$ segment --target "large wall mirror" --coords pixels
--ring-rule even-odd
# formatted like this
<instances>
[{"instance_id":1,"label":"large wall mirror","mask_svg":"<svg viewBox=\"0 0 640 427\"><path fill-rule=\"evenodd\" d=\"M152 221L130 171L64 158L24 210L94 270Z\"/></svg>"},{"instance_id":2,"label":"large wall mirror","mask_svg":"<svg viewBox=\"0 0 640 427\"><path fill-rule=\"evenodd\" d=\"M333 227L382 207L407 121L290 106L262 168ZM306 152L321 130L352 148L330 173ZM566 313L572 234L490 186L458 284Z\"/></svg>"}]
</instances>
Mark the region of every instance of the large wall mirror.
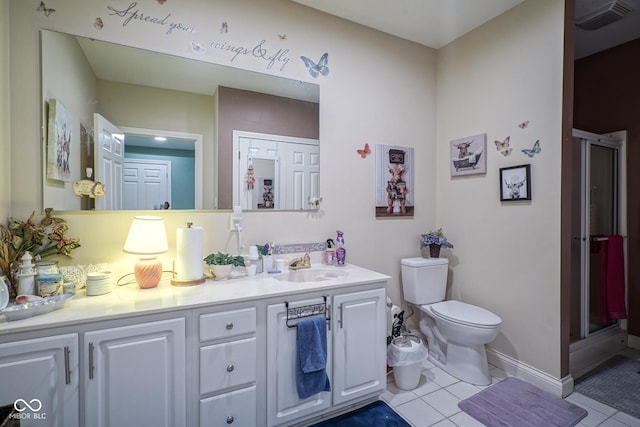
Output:
<instances>
[{"instance_id":1,"label":"large wall mirror","mask_svg":"<svg viewBox=\"0 0 640 427\"><path fill-rule=\"evenodd\" d=\"M300 202L305 196L319 196L319 86L313 84L76 36L48 30L41 30L42 91L44 132L43 139L43 206L58 210L181 209L231 209L238 201L233 189L247 187L247 173L253 161L259 166L254 150L266 151L264 157L285 172L301 159L299 155L289 156L290 144L281 150L271 150L275 139L317 143L317 154L309 158L317 169L302 187L299 179L293 188L285 188L287 181L260 174L261 183L282 184L276 191L280 194L297 192L295 204L279 203L267 209L307 209L308 205ZM269 136L269 149L257 146L258 140L254 138L250 151L242 155L250 164L238 163L241 146L233 138L238 132L243 135L257 134ZM90 185L92 181L104 184L103 189ZM260 208L256 203L244 209ZM84 195L76 195L80 188Z\"/></svg>"}]
</instances>

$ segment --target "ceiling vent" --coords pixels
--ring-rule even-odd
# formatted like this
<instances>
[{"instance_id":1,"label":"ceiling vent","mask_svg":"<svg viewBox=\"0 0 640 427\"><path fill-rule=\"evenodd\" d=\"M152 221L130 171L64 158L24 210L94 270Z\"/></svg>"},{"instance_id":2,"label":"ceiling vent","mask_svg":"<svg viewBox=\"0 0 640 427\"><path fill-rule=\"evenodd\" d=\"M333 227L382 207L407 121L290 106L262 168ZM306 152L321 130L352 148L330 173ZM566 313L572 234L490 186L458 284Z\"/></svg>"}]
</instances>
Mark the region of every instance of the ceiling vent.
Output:
<instances>
[{"instance_id":1,"label":"ceiling vent","mask_svg":"<svg viewBox=\"0 0 640 427\"><path fill-rule=\"evenodd\" d=\"M595 30L603 27L621 19L631 12L633 12L631 8L620 1L615 0L577 19L576 20L575 25L580 28L589 31Z\"/></svg>"}]
</instances>

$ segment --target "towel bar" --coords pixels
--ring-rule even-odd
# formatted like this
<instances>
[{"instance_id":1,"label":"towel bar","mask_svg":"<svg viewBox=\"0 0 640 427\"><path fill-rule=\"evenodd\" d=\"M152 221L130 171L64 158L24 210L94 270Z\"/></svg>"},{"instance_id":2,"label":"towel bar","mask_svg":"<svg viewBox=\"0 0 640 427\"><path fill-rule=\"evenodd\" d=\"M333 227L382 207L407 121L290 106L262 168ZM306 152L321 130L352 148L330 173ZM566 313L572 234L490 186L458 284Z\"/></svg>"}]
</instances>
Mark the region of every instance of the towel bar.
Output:
<instances>
[{"instance_id":1,"label":"towel bar","mask_svg":"<svg viewBox=\"0 0 640 427\"><path fill-rule=\"evenodd\" d=\"M327 305L327 297L323 295L324 302L322 303L314 304L291 308L289 308L289 302L285 301L286 310L287 310L286 324L288 328L295 328L298 323L291 323L292 321L303 318L320 315L325 315L330 331L330 323L329 308Z\"/></svg>"}]
</instances>

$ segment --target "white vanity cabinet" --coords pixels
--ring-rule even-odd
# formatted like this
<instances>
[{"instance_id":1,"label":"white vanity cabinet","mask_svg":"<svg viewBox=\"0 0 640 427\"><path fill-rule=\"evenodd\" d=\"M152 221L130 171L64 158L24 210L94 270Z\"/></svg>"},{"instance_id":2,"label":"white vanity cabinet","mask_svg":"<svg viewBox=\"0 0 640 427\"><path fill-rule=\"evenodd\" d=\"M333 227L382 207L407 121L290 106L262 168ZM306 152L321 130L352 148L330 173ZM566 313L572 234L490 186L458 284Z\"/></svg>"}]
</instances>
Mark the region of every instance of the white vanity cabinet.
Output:
<instances>
[{"instance_id":1,"label":"white vanity cabinet","mask_svg":"<svg viewBox=\"0 0 640 427\"><path fill-rule=\"evenodd\" d=\"M386 296L384 288L337 295L333 297L333 384L333 404L338 405L369 394L383 391L386 386Z\"/></svg>"},{"instance_id":2,"label":"white vanity cabinet","mask_svg":"<svg viewBox=\"0 0 640 427\"><path fill-rule=\"evenodd\" d=\"M257 322L256 307L247 307L199 315L199 336L200 340L199 357L200 407L200 426L257 426L257 395L256 391L257 369L257 340L256 336Z\"/></svg>"},{"instance_id":3,"label":"white vanity cabinet","mask_svg":"<svg viewBox=\"0 0 640 427\"><path fill-rule=\"evenodd\" d=\"M20 414L20 426L25 427L36 426L68 427L79 426L79 398L78 339L77 334L65 334L47 337L23 340L0 344L0 406L16 405L24 410Z\"/></svg>"},{"instance_id":4,"label":"white vanity cabinet","mask_svg":"<svg viewBox=\"0 0 640 427\"><path fill-rule=\"evenodd\" d=\"M287 327L287 309L285 304L271 304L267 308L267 426L284 426L327 410L337 409L341 405L355 402L359 398L373 397L382 392L386 385L386 347L385 288L357 292L339 293L327 296L328 313L327 346L328 361L326 369L331 383L331 392L321 392L306 399L299 399L296 390L295 367L297 351L295 327ZM289 302L289 308L319 304L324 302L323 298L299 299Z\"/></svg>"},{"instance_id":5,"label":"white vanity cabinet","mask_svg":"<svg viewBox=\"0 0 640 427\"><path fill-rule=\"evenodd\" d=\"M87 332L83 333L84 356L84 425L95 427L147 426L177 426L186 424L186 405L185 318L175 318Z\"/></svg>"}]
</instances>

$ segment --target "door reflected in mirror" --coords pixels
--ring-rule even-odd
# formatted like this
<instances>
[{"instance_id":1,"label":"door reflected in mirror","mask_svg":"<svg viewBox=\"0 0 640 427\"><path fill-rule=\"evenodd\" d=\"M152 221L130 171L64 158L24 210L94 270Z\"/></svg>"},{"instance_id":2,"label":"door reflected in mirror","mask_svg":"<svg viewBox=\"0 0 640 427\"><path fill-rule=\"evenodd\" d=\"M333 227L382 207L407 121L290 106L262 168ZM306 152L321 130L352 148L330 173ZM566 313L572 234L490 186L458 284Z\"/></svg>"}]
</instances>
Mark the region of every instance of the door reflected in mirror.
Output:
<instances>
[{"instance_id":1,"label":"door reflected in mirror","mask_svg":"<svg viewBox=\"0 0 640 427\"><path fill-rule=\"evenodd\" d=\"M234 189L234 206L240 206L244 209L267 209L300 210L311 209L309 199L319 197L319 140L236 131L233 133L234 161L233 168L235 172Z\"/></svg>"},{"instance_id":2,"label":"door reflected in mirror","mask_svg":"<svg viewBox=\"0 0 640 427\"><path fill-rule=\"evenodd\" d=\"M232 168L233 143L231 134L234 130L273 133L318 139L319 87L313 84L115 44L42 29L41 38L43 120L46 129L48 101L52 99L62 103L70 112L72 123L69 182L48 179L44 173L43 206L58 210L143 209L165 208L167 203L170 209L231 209L238 172ZM72 182L86 179L103 182L105 196L75 196ZM143 135L178 139L183 146L177 149L138 142ZM248 209L274 210L290 208L274 196L273 207L258 206L263 193L256 193ZM115 126L107 129L93 121L96 113ZM43 154L46 160L47 138L43 134ZM280 168L287 170L284 158L279 158ZM270 182L276 192L277 180L275 175ZM262 121L250 120L260 115Z\"/></svg>"}]
</instances>

